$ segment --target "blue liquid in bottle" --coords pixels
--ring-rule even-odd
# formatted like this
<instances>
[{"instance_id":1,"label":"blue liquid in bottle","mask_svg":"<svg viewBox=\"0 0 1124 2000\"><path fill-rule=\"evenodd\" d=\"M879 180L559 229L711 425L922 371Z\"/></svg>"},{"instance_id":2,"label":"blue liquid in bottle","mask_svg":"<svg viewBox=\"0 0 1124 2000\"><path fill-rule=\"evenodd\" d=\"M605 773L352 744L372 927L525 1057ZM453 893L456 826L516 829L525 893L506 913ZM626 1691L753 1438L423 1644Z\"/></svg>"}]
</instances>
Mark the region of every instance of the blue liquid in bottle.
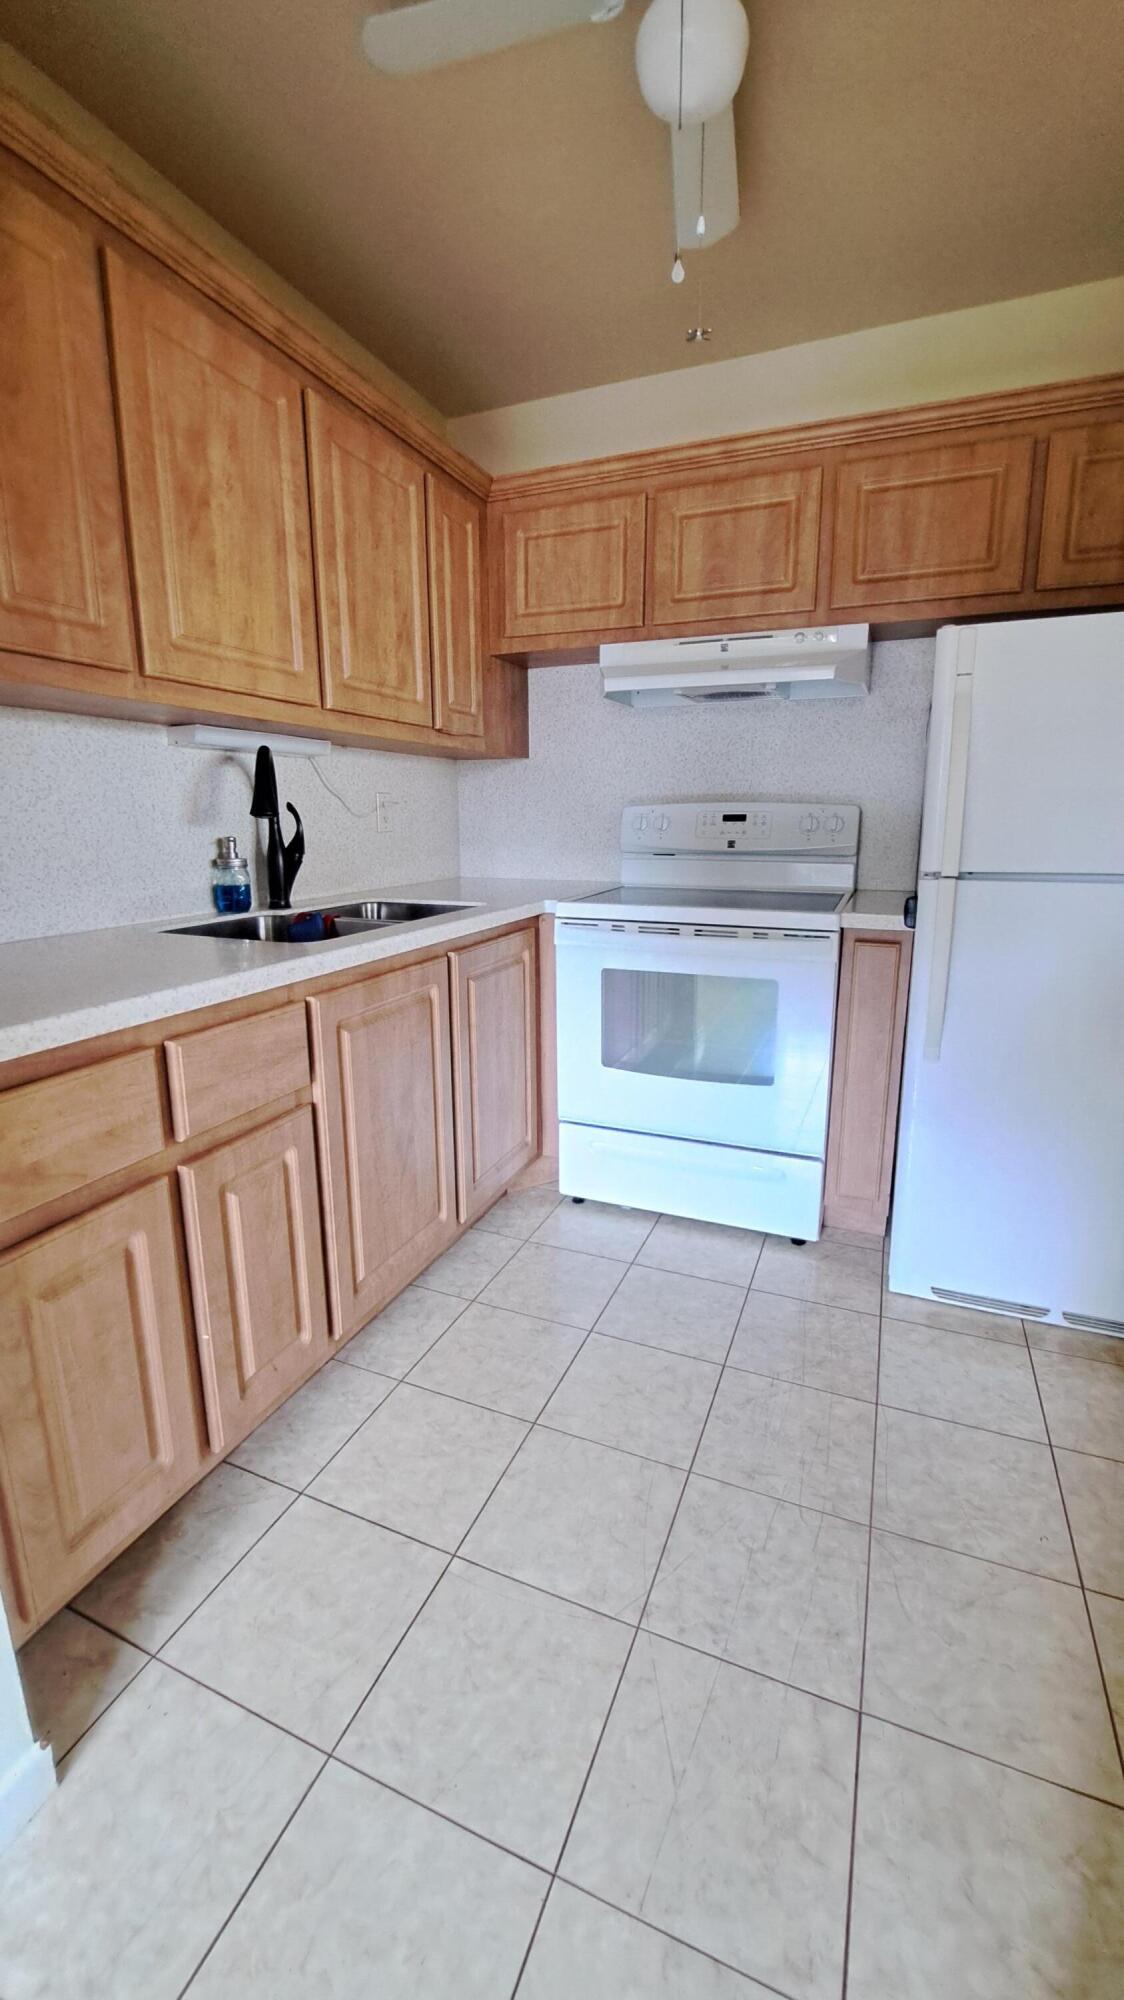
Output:
<instances>
[{"instance_id":1,"label":"blue liquid in bottle","mask_svg":"<svg viewBox=\"0 0 1124 2000\"><path fill-rule=\"evenodd\" d=\"M213 887L213 898L216 910L221 914L235 914L247 912L251 906L251 890L249 882L241 883L220 883L216 882Z\"/></svg>"}]
</instances>

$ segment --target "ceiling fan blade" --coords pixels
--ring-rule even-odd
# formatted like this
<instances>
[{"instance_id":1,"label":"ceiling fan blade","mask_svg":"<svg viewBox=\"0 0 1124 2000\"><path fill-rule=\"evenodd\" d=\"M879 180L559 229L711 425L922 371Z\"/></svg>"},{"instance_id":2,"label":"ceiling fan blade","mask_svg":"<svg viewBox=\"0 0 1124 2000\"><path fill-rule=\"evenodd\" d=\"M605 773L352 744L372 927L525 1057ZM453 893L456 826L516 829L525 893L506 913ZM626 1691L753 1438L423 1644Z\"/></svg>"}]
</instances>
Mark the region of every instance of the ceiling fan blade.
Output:
<instances>
[{"instance_id":1,"label":"ceiling fan blade","mask_svg":"<svg viewBox=\"0 0 1124 2000\"><path fill-rule=\"evenodd\" d=\"M598 0L413 0L367 16L360 36L367 61L381 71L396 74L415 73L478 57L503 48L542 37L585 21L614 18L625 3L598 5Z\"/></svg>"},{"instance_id":2,"label":"ceiling fan blade","mask_svg":"<svg viewBox=\"0 0 1124 2000\"><path fill-rule=\"evenodd\" d=\"M740 211L733 109L731 105L704 124L671 129L672 170L677 248L687 251L709 246L737 227ZM696 233L700 213L705 219L705 235Z\"/></svg>"}]
</instances>

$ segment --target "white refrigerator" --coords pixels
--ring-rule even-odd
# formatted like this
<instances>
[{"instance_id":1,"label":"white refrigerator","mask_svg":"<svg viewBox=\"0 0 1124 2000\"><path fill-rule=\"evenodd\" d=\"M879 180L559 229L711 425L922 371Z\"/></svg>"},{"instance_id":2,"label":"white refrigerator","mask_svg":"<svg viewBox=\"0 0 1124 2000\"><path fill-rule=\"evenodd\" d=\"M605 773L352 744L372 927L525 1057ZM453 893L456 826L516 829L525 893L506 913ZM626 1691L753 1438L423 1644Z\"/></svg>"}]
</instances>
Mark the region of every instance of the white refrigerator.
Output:
<instances>
[{"instance_id":1,"label":"white refrigerator","mask_svg":"<svg viewBox=\"0 0 1124 2000\"><path fill-rule=\"evenodd\" d=\"M888 1275L891 1290L1124 1336L1124 612L941 629L938 637L922 828L918 901Z\"/></svg>"}]
</instances>

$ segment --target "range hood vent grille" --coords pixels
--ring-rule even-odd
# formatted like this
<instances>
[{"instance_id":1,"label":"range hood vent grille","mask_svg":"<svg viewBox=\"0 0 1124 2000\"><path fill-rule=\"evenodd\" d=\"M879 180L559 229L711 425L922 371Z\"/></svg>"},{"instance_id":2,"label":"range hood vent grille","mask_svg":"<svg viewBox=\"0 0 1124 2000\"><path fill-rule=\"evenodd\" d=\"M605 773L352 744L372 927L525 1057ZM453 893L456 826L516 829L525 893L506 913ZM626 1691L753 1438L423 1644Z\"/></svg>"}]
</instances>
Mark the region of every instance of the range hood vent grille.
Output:
<instances>
[{"instance_id":1,"label":"range hood vent grille","mask_svg":"<svg viewBox=\"0 0 1124 2000\"><path fill-rule=\"evenodd\" d=\"M869 626L857 624L782 632L736 633L602 646L600 656L605 697L638 708L662 708L694 703L743 701L771 695L786 700L860 697L868 691L870 667Z\"/></svg>"}]
</instances>

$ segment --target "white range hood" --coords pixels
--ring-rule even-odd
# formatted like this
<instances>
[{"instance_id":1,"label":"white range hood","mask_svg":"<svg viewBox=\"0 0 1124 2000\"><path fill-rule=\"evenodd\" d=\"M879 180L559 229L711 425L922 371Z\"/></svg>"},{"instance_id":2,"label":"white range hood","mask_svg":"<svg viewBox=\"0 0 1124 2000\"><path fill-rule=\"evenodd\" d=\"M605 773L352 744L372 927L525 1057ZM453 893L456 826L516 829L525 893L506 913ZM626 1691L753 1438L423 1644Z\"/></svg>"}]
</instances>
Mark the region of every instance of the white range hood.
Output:
<instances>
[{"instance_id":1,"label":"white range hood","mask_svg":"<svg viewBox=\"0 0 1124 2000\"><path fill-rule=\"evenodd\" d=\"M863 623L794 630L664 639L655 641L601 646L599 654L605 697L639 708L670 707L684 704L740 701L772 695L788 699L814 699L862 696L868 692L870 664L869 626Z\"/></svg>"}]
</instances>

